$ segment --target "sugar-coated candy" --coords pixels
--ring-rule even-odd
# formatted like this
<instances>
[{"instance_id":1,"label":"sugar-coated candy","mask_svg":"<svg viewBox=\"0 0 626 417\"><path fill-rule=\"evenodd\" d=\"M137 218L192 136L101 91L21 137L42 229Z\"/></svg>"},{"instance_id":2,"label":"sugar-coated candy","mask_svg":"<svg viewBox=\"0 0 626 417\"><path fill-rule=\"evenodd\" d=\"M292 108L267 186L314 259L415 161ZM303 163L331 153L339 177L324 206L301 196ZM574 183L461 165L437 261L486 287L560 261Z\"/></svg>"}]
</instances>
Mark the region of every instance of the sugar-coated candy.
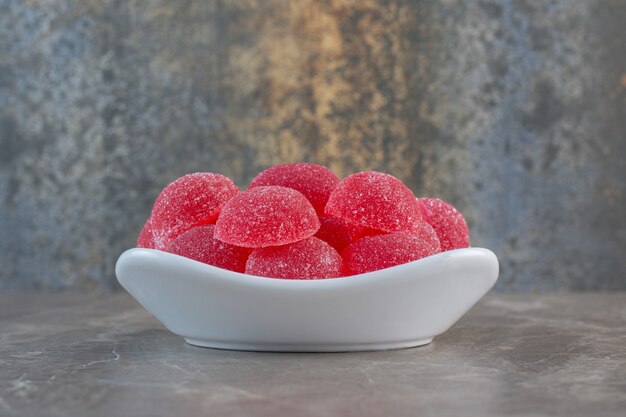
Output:
<instances>
[{"instance_id":1,"label":"sugar-coated candy","mask_svg":"<svg viewBox=\"0 0 626 417\"><path fill-rule=\"evenodd\" d=\"M424 218L434 229L440 241L442 251L468 247L470 243L468 226L464 217L454 206L442 200L435 198L419 198L418 202Z\"/></svg>"},{"instance_id":2,"label":"sugar-coated candy","mask_svg":"<svg viewBox=\"0 0 626 417\"><path fill-rule=\"evenodd\" d=\"M165 251L221 268L242 273L245 271L246 260L253 249L240 247L222 242L214 238L214 234L215 224L194 227L184 232L169 243Z\"/></svg>"},{"instance_id":3,"label":"sugar-coated candy","mask_svg":"<svg viewBox=\"0 0 626 417\"><path fill-rule=\"evenodd\" d=\"M321 224L320 228L314 236L328 243L339 252L343 251L348 245L365 236L371 236L384 233L383 231L368 228L360 225L349 224L340 219L327 216L319 216L320 224Z\"/></svg>"},{"instance_id":4,"label":"sugar-coated candy","mask_svg":"<svg viewBox=\"0 0 626 417\"><path fill-rule=\"evenodd\" d=\"M391 175L379 172L369 171L350 175L340 182L331 194L325 209L325 215L340 218L347 222L390 233L399 232L411 234L417 234L419 230L419 221L422 217L414 195L401 181Z\"/></svg>"},{"instance_id":5,"label":"sugar-coated candy","mask_svg":"<svg viewBox=\"0 0 626 417\"><path fill-rule=\"evenodd\" d=\"M433 227L423 219L419 223L419 231L414 235L421 238L435 250L438 252L441 252L441 245L437 234Z\"/></svg>"},{"instance_id":6,"label":"sugar-coated candy","mask_svg":"<svg viewBox=\"0 0 626 417\"><path fill-rule=\"evenodd\" d=\"M160 250L165 249L172 240L185 231L195 226L214 223L225 203L237 193L238 189L231 180L221 174L201 172L186 175L179 178L165 187L158 197L154 205L150 219L155 248Z\"/></svg>"},{"instance_id":7,"label":"sugar-coated candy","mask_svg":"<svg viewBox=\"0 0 626 417\"><path fill-rule=\"evenodd\" d=\"M291 279L317 279L359 274L378 270L413 261L444 251L469 246L469 232L464 216L450 204L435 198L417 198L400 180L389 174L371 171L353 174L340 181L334 173L324 166L308 163L291 163L272 167L258 174L252 181L248 190L240 192L230 179L215 173L197 173L185 175L168 185L159 195L137 239L137 247L160 249L221 268L260 276Z\"/></svg>"},{"instance_id":8,"label":"sugar-coated candy","mask_svg":"<svg viewBox=\"0 0 626 417\"><path fill-rule=\"evenodd\" d=\"M319 216L320 223L320 227L314 236L326 242L339 252L341 252L346 247L353 242L353 229L347 224L340 219L324 216Z\"/></svg>"},{"instance_id":9,"label":"sugar-coated candy","mask_svg":"<svg viewBox=\"0 0 626 417\"><path fill-rule=\"evenodd\" d=\"M318 279L340 277L342 270L342 259L338 252L326 242L313 236L304 240L286 245L254 249L249 257L246 266L246 274L266 277L292 279Z\"/></svg>"},{"instance_id":10,"label":"sugar-coated candy","mask_svg":"<svg viewBox=\"0 0 626 417\"><path fill-rule=\"evenodd\" d=\"M315 234L320 227L320 223L313 207L303 194L293 189L280 186L259 186L240 193L234 197L224 206L216 223L215 237L224 242L245 247L262 247L283 245L299 241Z\"/></svg>"},{"instance_id":11,"label":"sugar-coated candy","mask_svg":"<svg viewBox=\"0 0 626 417\"><path fill-rule=\"evenodd\" d=\"M145 223L138 237L137 242L137 247L142 248L148 248L153 249L155 248L150 221L149 218Z\"/></svg>"},{"instance_id":12,"label":"sugar-coated candy","mask_svg":"<svg viewBox=\"0 0 626 417\"><path fill-rule=\"evenodd\" d=\"M380 230L367 227L355 224L351 224L347 223L350 231L352 242L356 241L363 237L369 236L373 236L381 234L386 234L387 232Z\"/></svg>"},{"instance_id":13,"label":"sugar-coated candy","mask_svg":"<svg viewBox=\"0 0 626 417\"><path fill-rule=\"evenodd\" d=\"M379 270L414 261L435 254L439 252L423 239L419 237L398 233L387 234L365 237L347 247L342 253L344 264L344 273L347 275L354 275Z\"/></svg>"},{"instance_id":14,"label":"sugar-coated candy","mask_svg":"<svg viewBox=\"0 0 626 417\"><path fill-rule=\"evenodd\" d=\"M292 163L274 166L258 174L251 182L250 188L261 186L282 186L294 189L302 193L311 203L319 215L323 215L325 206L332 191L336 187L339 182L339 178L329 169L320 165L309 163Z\"/></svg>"}]
</instances>

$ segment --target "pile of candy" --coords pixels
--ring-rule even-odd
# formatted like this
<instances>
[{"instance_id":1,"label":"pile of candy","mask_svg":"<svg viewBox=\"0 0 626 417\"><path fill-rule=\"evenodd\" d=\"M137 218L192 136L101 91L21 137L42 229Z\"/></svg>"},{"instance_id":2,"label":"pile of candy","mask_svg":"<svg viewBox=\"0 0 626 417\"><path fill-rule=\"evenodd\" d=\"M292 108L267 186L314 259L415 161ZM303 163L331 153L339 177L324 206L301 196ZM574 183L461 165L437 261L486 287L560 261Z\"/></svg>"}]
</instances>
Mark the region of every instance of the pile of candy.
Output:
<instances>
[{"instance_id":1,"label":"pile of candy","mask_svg":"<svg viewBox=\"0 0 626 417\"><path fill-rule=\"evenodd\" d=\"M445 251L469 247L469 231L463 215L450 204L435 198L418 198L399 180L391 175L373 171L356 173L341 180L326 167L308 163L296 163L275 166L260 173L253 180L248 190L240 192L235 184L225 176L213 173L197 173L185 175L168 185L157 198L150 217L138 237L137 247L157 249L183 256L221 268L257 276L291 279L320 279L354 275L378 270L413 261Z\"/></svg>"}]
</instances>

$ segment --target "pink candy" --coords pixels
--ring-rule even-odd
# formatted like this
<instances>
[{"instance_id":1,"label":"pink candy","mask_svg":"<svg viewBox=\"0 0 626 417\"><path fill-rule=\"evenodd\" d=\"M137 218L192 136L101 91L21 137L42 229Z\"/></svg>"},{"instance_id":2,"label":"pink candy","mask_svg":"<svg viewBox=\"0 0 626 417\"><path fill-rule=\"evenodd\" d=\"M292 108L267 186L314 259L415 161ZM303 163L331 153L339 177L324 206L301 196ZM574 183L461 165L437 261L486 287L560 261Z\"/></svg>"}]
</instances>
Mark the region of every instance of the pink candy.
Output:
<instances>
[{"instance_id":1,"label":"pink candy","mask_svg":"<svg viewBox=\"0 0 626 417\"><path fill-rule=\"evenodd\" d=\"M251 249L228 244L220 241L214 238L215 225L205 225L193 228L181 234L170 243L166 249L167 252L182 256L221 268L237 272L244 273L246 262L251 251Z\"/></svg>"},{"instance_id":2,"label":"pink candy","mask_svg":"<svg viewBox=\"0 0 626 417\"><path fill-rule=\"evenodd\" d=\"M323 215L325 206L332 191L339 184L339 179L334 173L324 166L308 163L294 163L274 166L258 174L252 181L249 188L261 186L282 186L294 189L303 194L311 203L319 215Z\"/></svg>"},{"instance_id":3,"label":"pink candy","mask_svg":"<svg viewBox=\"0 0 626 417\"><path fill-rule=\"evenodd\" d=\"M442 251L469 247L469 230L465 219L461 213L452 205L442 200L435 198L420 198L418 202L424 218L434 229L440 241Z\"/></svg>"},{"instance_id":4,"label":"pink candy","mask_svg":"<svg viewBox=\"0 0 626 417\"><path fill-rule=\"evenodd\" d=\"M345 249L342 254L344 262L344 272L348 275L354 275L379 270L414 261L440 252L433 248L430 243L419 237L397 233L391 234L380 235L362 238Z\"/></svg>"},{"instance_id":5,"label":"pink candy","mask_svg":"<svg viewBox=\"0 0 626 417\"><path fill-rule=\"evenodd\" d=\"M370 171L351 175L342 180L331 194L325 209L326 215L342 219L348 223L392 233L397 232L415 234L419 233L419 222L422 218L417 202L412 192L398 179L388 174Z\"/></svg>"},{"instance_id":6,"label":"pink candy","mask_svg":"<svg viewBox=\"0 0 626 417\"><path fill-rule=\"evenodd\" d=\"M155 249L165 249L172 240L185 231L195 226L214 223L225 203L237 193L238 189L231 180L222 175L213 173L193 173L179 178L167 186L159 195L154 205L150 219Z\"/></svg>"},{"instance_id":7,"label":"pink candy","mask_svg":"<svg viewBox=\"0 0 626 417\"><path fill-rule=\"evenodd\" d=\"M245 247L262 247L284 245L302 240L315 234L320 227L320 223L314 209L308 200L301 193L290 188L279 186L264 186L252 188L233 197L223 208L220 216L216 223L215 238L224 242Z\"/></svg>"},{"instance_id":8,"label":"pink candy","mask_svg":"<svg viewBox=\"0 0 626 417\"><path fill-rule=\"evenodd\" d=\"M338 252L325 242L315 237L312 237L287 245L255 249L248 259L246 266L246 274L267 277L293 279L320 279L337 277L341 276L342 266L342 259Z\"/></svg>"}]
</instances>

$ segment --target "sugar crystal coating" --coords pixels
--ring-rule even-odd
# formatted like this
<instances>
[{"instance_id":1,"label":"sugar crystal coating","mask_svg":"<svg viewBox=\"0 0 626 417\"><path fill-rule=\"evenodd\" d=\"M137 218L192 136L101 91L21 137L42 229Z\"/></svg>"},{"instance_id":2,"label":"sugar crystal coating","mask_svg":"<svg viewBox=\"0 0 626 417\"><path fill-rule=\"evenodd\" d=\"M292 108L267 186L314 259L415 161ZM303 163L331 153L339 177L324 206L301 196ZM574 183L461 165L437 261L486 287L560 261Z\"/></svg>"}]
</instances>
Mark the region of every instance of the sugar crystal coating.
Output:
<instances>
[{"instance_id":1,"label":"sugar crystal coating","mask_svg":"<svg viewBox=\"0 0 626 417\"><path fill-rule=\"evenodd\" d=\"M246 274L266 277L290 279L320 279L337 277L341 276L342 266L342 259L338 252L326 242L314 237L310 237L301 241L286 245L254 249L248 260L246 266Z\"/></svg>"},{"instance_id":2,"label":"sugar crystal coating","mask_svg":"<svg viewBox=\"0 0 626 417\"><path fill-rule=\"evenodd\" d=\"M320 165L309 163L293 163L289 164L276 165L258 174L252 181L249 188L261 186L282 186L294 189L302 193L311 203L319 215L323 215L325 206L332 191L336 187L339 182L339 178L329 169Z\"/></svg>"},{"instance_id":3,"label":"sugar crystal coating","mask_svg":"<svg viewBox=\"0 0 626 417\"><path fill-rule=\"evenodd\" d=\"M331 194L325 209L326 215L343 219L347 223L359 225L391 233L398 232L413 234L417 234L419 230L419 221L422 217L414 195L401 181L391 175L379 172L369 171L351 175L342 180Z\"/></svg>"},{"instance_id":4,"label":"sugar crystal coating","mask_svg":"<svg viewBox=\"0 0 626 417\"><path fill-rule=\"evenodd\" d=\"M312 204L301 193L293 189L280 186L259 186L240 193L234 197L224 206L216 223L215 237L224 242L245 247L260 247L284 245L302 240L315 234L321 225Z\"/></svg>"},{"instance_id":5,"label":"sugar crystal coating","mask_svg":"<svg viewBox=\"0 0 626 417\"><path fill-rule=\"evenodd\" d=\"M222 242L214 238L214 233L215 225L205 225L192 228L183 233L170 242L165 251L178 255L221 268L237 272L244 273L246 262L252 249L240 247Z\"/></svg>"},{"instance_id":6,"label":"sugar crystal coating","mask_svg":"<svg viewBox=\"0 0 626 417\"><path fill-rule=\"evenodd\" d=\"M155 248L154 241L152 234L152 230L150 222L150 218L145 223L138 237L137 242L137 247L142 248L148 248L153 249Z\"/></svg>"},{"instance_id":7,"label":"sugar crystal coating","mask_svg":"<svg viewBox=\"0 0 626 417\"><path fill-rule=\"evenodd\" d=\"M437 234L433 227L428 223L424 220L419 221L419 228L418 233L414 236L417 236L421 238L435 250L438 252L441 252L441 245Z\"/></svg>"},{"instance_id":8,"label":"sugar crystal coating","mask_svg":"<svg viewBox=\"0 0 626 417\"><path fill-rule=\"evenodd\" d=\"M165 187L158 197L154 205L150 219L155 247L160 250L165 249L172 240L185 231L195 226L214 223L218 216L223 205L237 193L238 189L231 180L220 174L202 172L184 175Z\"/></svg>"},{"instance_id":9,"label":"sugar crystal coating","mask_svg":"<svg viewBox=\"0 0 626 417\"><path fill-rule=\"evenodd\" d=\"M398 233L388 234L365 237L350 245L341 253L344 261L344 273L347 275L354 275L379 270L414 261L440 252L433 248L430 243L419 237Z\"/></svg>"},{"instance_id":10,"label":"sugar crystal coating","mask_svg":"<svg viewBox=\"0 0 626 417\"><path fill-rule=\"evenodd\" d=\"M470 243L468 226L464 217L454 206L442 200L435 198L419 198L418 202L424 218L434 229L440 241L442 251L468 247Z\"/></svg>"}]
</instances>

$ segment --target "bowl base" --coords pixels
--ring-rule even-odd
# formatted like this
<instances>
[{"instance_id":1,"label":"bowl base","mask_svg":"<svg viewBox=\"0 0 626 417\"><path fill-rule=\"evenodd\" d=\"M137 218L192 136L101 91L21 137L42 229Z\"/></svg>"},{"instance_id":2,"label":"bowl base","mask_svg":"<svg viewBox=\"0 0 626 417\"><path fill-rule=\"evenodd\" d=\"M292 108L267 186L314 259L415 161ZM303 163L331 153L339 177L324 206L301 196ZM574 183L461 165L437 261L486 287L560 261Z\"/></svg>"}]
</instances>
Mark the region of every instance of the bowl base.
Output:
<instances>
[{"instance_id":1,"label":"bowl base","mask_svg":"<svg viewBox=\"0 0 626 417\"><path fill-rule=\"evenodd\" d=\"M226 350L253 351L276 352L340 352L373 351L409 348L426 345L432 342L432 338L410 340L406 341L374 343L340 344L265 344L247 343L227 342L189 338L184 339L189 344L195 346Z\"/></svg>"}]
</instances>

